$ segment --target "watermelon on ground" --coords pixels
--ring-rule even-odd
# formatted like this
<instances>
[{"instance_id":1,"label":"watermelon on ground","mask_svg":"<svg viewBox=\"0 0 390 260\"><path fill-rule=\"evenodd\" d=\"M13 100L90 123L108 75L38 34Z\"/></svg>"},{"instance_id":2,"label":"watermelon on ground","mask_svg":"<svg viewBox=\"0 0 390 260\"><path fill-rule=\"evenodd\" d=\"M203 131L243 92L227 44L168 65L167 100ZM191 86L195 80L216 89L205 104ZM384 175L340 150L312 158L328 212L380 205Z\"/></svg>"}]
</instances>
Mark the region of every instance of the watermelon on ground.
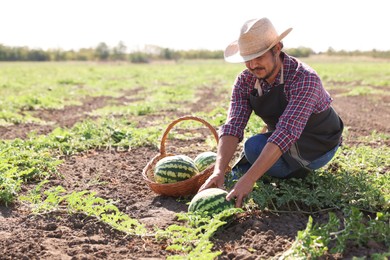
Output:
<instances>
[{"instance_id":1,"label":"watermelon on ground","mask_svg":"<svg viewBox=\"0 0 390 260\"><path fill-rule=\"evenodd\" d=\"M156 163L154 171L154 178L157 183L165 184L168 183L173 183L191 178L192 177L199 173L199 172L194 162L190 157L183 155L175 155L173 156L169 156L165 157Z\"/></svg>"},{"instance_id":2,"label":"watermelon on ground","mask_svg":"<svg viewBox=\"0 0 390 260\"><path fill-rule=\"evenodd\" d=\"M188 212L200 212L207 213L207 215L211 216L215 214L219 213L226 209L235 207L235 204L233 200L227 201L226 198L228 192L222 189L218 188L210 188L200 192L193 197L188 208Z\"/></svg>"},{"instance_id":3,"label":"watermelon on ground","mask_svg":"<svg viewBox=\"0 0 390 260\"><path fill-rule=\"evenodd\" d=\"M209 151L201 153L194 159L195 164L200 172L204 171L207 168L211 165L215 163L217 155L215 152L212 152Z\"/></svg>"}]
</instances>

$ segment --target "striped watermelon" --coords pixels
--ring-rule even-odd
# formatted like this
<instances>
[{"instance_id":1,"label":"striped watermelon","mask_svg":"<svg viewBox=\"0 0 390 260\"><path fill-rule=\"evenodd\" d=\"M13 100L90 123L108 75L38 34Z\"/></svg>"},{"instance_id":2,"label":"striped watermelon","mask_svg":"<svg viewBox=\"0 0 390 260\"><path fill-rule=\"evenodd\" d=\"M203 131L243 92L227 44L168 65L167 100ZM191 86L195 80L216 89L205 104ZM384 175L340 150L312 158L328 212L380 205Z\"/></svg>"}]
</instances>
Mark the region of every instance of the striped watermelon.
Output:
<instances>
[{"instance_id":1,"label":"striped watermelon","mask_svg":"<svg viewBox=\"0 0 390 260\"><path fill-rule=\"evenodd\" d=\"M175 155L173 156L164 157L164 158L157 162L154 171L154 178L156 182L161 184L168 183L173 183L191 178L192 177L199 173L198 169L193 161L190 157L183 155Z\"/></svg>"},{"instance_id":2,"label":"striped watermelon","mask_svg":"<svg viewBox=\"0 0 390 260\"><path fill-rule=\"evenodd\" d=\"M227 201L226 198L228 192L222 189L218 188L210 188L200 192L193 197L188 208L188 212L203 212L210 216L221 212L226 209L235 207L235 204L233 200Z\"/></svg>"},{"instance_id":3,"label":"striped watermelon","mask_svg":"<svg viewBox=\"0 0 390 260\"><path fill-rule=\"evenodd\" d=\"M207 168L211 165L215 163L217 155L215 152L211 152L207 151L209 152L204 152L198 155L194 160L195 164L200 172L204 171Z\"/></svg>"}]
</instances>

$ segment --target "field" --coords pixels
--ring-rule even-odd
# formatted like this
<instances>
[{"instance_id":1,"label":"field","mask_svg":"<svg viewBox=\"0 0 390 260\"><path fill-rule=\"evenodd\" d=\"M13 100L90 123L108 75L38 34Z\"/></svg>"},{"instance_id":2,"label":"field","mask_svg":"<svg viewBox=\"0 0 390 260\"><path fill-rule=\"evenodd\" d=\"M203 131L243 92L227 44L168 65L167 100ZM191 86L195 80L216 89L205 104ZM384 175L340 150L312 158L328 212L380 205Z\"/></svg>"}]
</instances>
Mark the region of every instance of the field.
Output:
<instances>
[{"instance_id":1,"label":"field","mask_svg":"<svg viewBox=\"0 0 390 260\"><path fill-rule=\"evenodd\" d=\"M242 209L225 211L213 218L188 214L187 209L191 197L176 198L161 196L153 192L142 178L142 169L159 151L161 136L168 125L180 116L190 115L203 118L217 129L225 120L231 87L242 66L227 64L222 61L182 61L178 63L155 63L144 65L135 65L123 63L0 63L0 259L264 259L382 259L390 257L390 94L390 63L386 60L314 57L304 60L314 67L322 77L324 85L334 99L333 106L343 119L346 127L343 146L329 165L319 170L304 180L285 180L267 179L259 181ZM215 150L216 142L209 130L197 122L189 120L179 124L172 130L166 143L168 152L194 157L201 152ZM259 131L263 123L253 117L249 123L246 137Z\"/></svg>"}]
</instances>

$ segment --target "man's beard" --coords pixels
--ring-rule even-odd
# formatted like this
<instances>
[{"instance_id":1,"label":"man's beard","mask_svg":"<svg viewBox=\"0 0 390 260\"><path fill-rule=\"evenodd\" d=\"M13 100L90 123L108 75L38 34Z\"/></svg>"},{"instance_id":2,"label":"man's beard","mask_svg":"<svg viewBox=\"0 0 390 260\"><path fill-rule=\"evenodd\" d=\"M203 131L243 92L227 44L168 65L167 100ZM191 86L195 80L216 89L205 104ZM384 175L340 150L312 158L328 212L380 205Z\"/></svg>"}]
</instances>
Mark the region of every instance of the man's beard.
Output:
<instances>
[{"instance_id":1,"label":"man's beard","mask_svg":"<svg viewBox=\"0 0 390 260\"><path fill-rule=\"evenodd\" d=\"M262 80L266 80L270 78L273 74L277 68L277 57L276 53L272 52L273 56L273 61L274 63L271 71L264 76L264 77L258 79Z\"/></svg>"}]
</instances>

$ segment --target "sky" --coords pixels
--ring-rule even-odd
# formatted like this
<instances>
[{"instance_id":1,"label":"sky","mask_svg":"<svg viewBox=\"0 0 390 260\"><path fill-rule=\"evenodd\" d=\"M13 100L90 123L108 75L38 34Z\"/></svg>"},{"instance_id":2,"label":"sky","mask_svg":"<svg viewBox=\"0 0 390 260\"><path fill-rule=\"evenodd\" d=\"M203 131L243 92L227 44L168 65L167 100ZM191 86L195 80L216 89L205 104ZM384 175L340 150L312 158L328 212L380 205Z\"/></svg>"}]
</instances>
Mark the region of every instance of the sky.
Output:
<instances>
[{"instance_id":1,"label":"sky","mask_svg":"<svg viewBox=\"0 0 390 260\"><path fill-rule=\"evenodd\" d=\"M278 0L198 0L194 1L180 0L38 0L1 0L0 5L0 44L8 46L24 46L41 49L60 48L65 50L95 47L102 41L112 48L122 41L131 50L141 50L145 44L178 50L200 49L223 50L231 42L238 38L241 26L249 19L269 17L279 34L291 27L293 31L283 40L285 48L308 47L317 52L326 51L330 47L336 50L390 50L390 27L389 0Z\"/></svg>"}]
</instances>

